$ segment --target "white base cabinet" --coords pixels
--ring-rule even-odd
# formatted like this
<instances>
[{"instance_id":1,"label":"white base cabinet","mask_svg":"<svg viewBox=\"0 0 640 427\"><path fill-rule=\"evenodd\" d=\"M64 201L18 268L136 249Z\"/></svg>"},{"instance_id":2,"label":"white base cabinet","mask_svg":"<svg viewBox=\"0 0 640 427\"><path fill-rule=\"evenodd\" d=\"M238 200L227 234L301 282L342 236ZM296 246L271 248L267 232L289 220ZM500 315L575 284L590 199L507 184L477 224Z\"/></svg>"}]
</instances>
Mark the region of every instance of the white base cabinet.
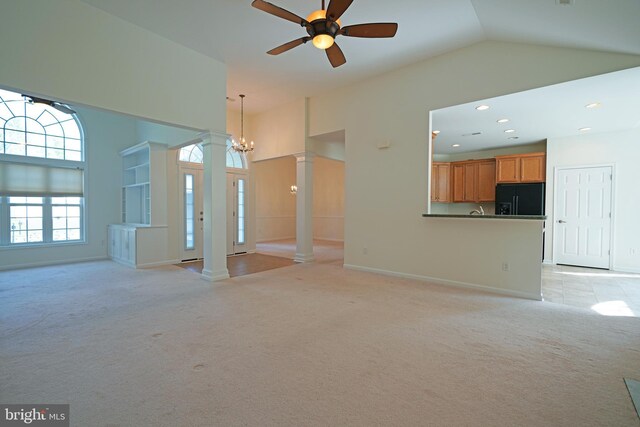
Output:
<instances>
[{"instance_id":1,"label":"white base cabinet","mask_svg":"<svg viewBox=\"0 0 640 427\"><path fill-rule=\"evenodd\" d=\"M110 258L120 263L134 267L136 266L136 227L118 224L108 225L109 254Z\"/></svg>"},{"instance_id":2,"label":"white base cabinet","mask_svg":"<svg viewBox=\"0 0 640 427\"><path fill-rule=\"evenodd\" d=\"M167 226L143 226L127 224L112 224L108 226L109 252L109 256L112 260L131 267L139 268L178 263L178 259L171 259L168 249L168 242L169 238Z\"/></svg>"},{"instance_id":3,"label":"white base cabinet","mask_svg":"<svg viewBox=\"0 0 640 427\"><path fill-rule=\"evenodd\" d=\"M111 259L122 264L137 268L174 263L177 261L171 258L169 248L167 179L167 145L147 141L121 151L122 161L122 224L113 224L108 226L108 253Z\"/></svg>"}]
</instances>

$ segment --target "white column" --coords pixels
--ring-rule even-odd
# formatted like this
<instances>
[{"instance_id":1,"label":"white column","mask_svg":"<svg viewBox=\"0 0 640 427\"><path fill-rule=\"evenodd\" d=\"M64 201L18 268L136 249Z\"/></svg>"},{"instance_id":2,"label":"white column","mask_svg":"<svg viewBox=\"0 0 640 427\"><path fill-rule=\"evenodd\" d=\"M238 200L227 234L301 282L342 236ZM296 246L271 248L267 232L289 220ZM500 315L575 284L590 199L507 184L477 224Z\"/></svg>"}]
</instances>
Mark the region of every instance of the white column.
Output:
<instances>
[{"instance_id":1,"label":"white column","mask_svg":"<svg viewBox=\"0 0 640 427\"><path fill-rule=\"evenodd\" d=\"M296 204L296 253L294 259L297 262L310 262L314 261L313 246L313 159L315 154L311 152L303 152L295 155L297 162L297 176L296 183L297 187Z\"/></svg>"},{"instance_id":2,"label":"white column","mask_svg":"<svg viewBox=\"0 0 640 427\"><path fill-rule=\"evenodd\" d=\"M226 141L230 136L223 133L210 132L200 135L203 141L204 155L204 181L203 196L204 218L204 237L203 247L204 265L202 277L211 281L221 280L229 278L226 260L226 237L227 229L226 206Z\"/></svg>"}]
</instances>

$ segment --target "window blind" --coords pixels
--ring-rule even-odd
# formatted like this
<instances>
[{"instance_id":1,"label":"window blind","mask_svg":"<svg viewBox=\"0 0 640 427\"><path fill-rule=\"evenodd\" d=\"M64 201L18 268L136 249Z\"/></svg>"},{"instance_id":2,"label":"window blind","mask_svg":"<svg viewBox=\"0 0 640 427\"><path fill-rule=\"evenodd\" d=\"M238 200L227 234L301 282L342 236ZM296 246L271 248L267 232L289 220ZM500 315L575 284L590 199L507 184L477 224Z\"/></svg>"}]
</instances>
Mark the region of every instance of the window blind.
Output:
<instances>
[{"instance_id":1,"label":"window blind","mask_svg":"<svg viewBox=\"0 0 640 427\"><path fill-rule=\"evenodd\" d=\"M6 162L0 161L0 196L83 196L83 170L76 168L66 168L43 165L26 164Z\"/></svg>"}]
</instances>

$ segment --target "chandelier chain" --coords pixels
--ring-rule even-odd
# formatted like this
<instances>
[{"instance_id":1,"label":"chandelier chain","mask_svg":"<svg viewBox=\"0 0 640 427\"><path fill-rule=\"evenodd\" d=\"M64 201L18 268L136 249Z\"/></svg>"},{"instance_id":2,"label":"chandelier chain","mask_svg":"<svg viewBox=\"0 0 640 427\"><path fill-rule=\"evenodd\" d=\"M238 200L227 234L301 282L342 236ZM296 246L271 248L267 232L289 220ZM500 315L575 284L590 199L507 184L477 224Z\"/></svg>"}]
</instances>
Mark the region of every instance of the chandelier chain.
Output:
<instances>
[{"instance_id":1,"label":"chandelier chain","mask_svg":"<svg viewBox=\"0 0 640 427\"><path fill-rule=\"evenodd\" d=\"M239 141L232 140L232 146L234 150L238 152L245 153L250 152L254 150L254 145L252 140L250 144L247 144L244 135L244 101L245 95L240 93L241 103L241 136Z\"/></svg>"}]
</instances>

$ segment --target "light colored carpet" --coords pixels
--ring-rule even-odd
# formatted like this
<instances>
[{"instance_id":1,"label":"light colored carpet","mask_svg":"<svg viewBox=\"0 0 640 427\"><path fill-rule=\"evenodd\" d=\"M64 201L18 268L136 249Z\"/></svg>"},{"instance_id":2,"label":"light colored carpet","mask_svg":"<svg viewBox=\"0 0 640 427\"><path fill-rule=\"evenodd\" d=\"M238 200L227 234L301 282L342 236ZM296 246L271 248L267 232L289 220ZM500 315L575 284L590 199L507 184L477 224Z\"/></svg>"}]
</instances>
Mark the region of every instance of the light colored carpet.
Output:
<instances>
[{"instance_id":1,"label":"light colored carpet","mask_svg":"<svg viewBox=\"0 0 640 427\"><path fill-rule=\"evenodd\" d=\"M637 378L640 371L640 318L605 317L585 309L448 288L419 282L345 270L334 264L301 264L210 284L178 266L136 271L107 261L35 269L0 272L0 402L70 403L73 426L404 426L429 425L588 426L640 426L623 378Z\"/></svg>"},{"instance_id":2,"label":"light colored carpet","mask_svg":"<svg viewBox=\"0 0 640 427\"><path fill-rule=\"evenodd\" d=\"M313 249L315 262L320 263L329 263L341 266L344 262L343 247L343 242L337 242L324 240L314 239ZM294 238L256 243L256 248L257 252L264 254L292 259L295 257L296 249L296 242Z\"/></svg>"}]
</instances>

